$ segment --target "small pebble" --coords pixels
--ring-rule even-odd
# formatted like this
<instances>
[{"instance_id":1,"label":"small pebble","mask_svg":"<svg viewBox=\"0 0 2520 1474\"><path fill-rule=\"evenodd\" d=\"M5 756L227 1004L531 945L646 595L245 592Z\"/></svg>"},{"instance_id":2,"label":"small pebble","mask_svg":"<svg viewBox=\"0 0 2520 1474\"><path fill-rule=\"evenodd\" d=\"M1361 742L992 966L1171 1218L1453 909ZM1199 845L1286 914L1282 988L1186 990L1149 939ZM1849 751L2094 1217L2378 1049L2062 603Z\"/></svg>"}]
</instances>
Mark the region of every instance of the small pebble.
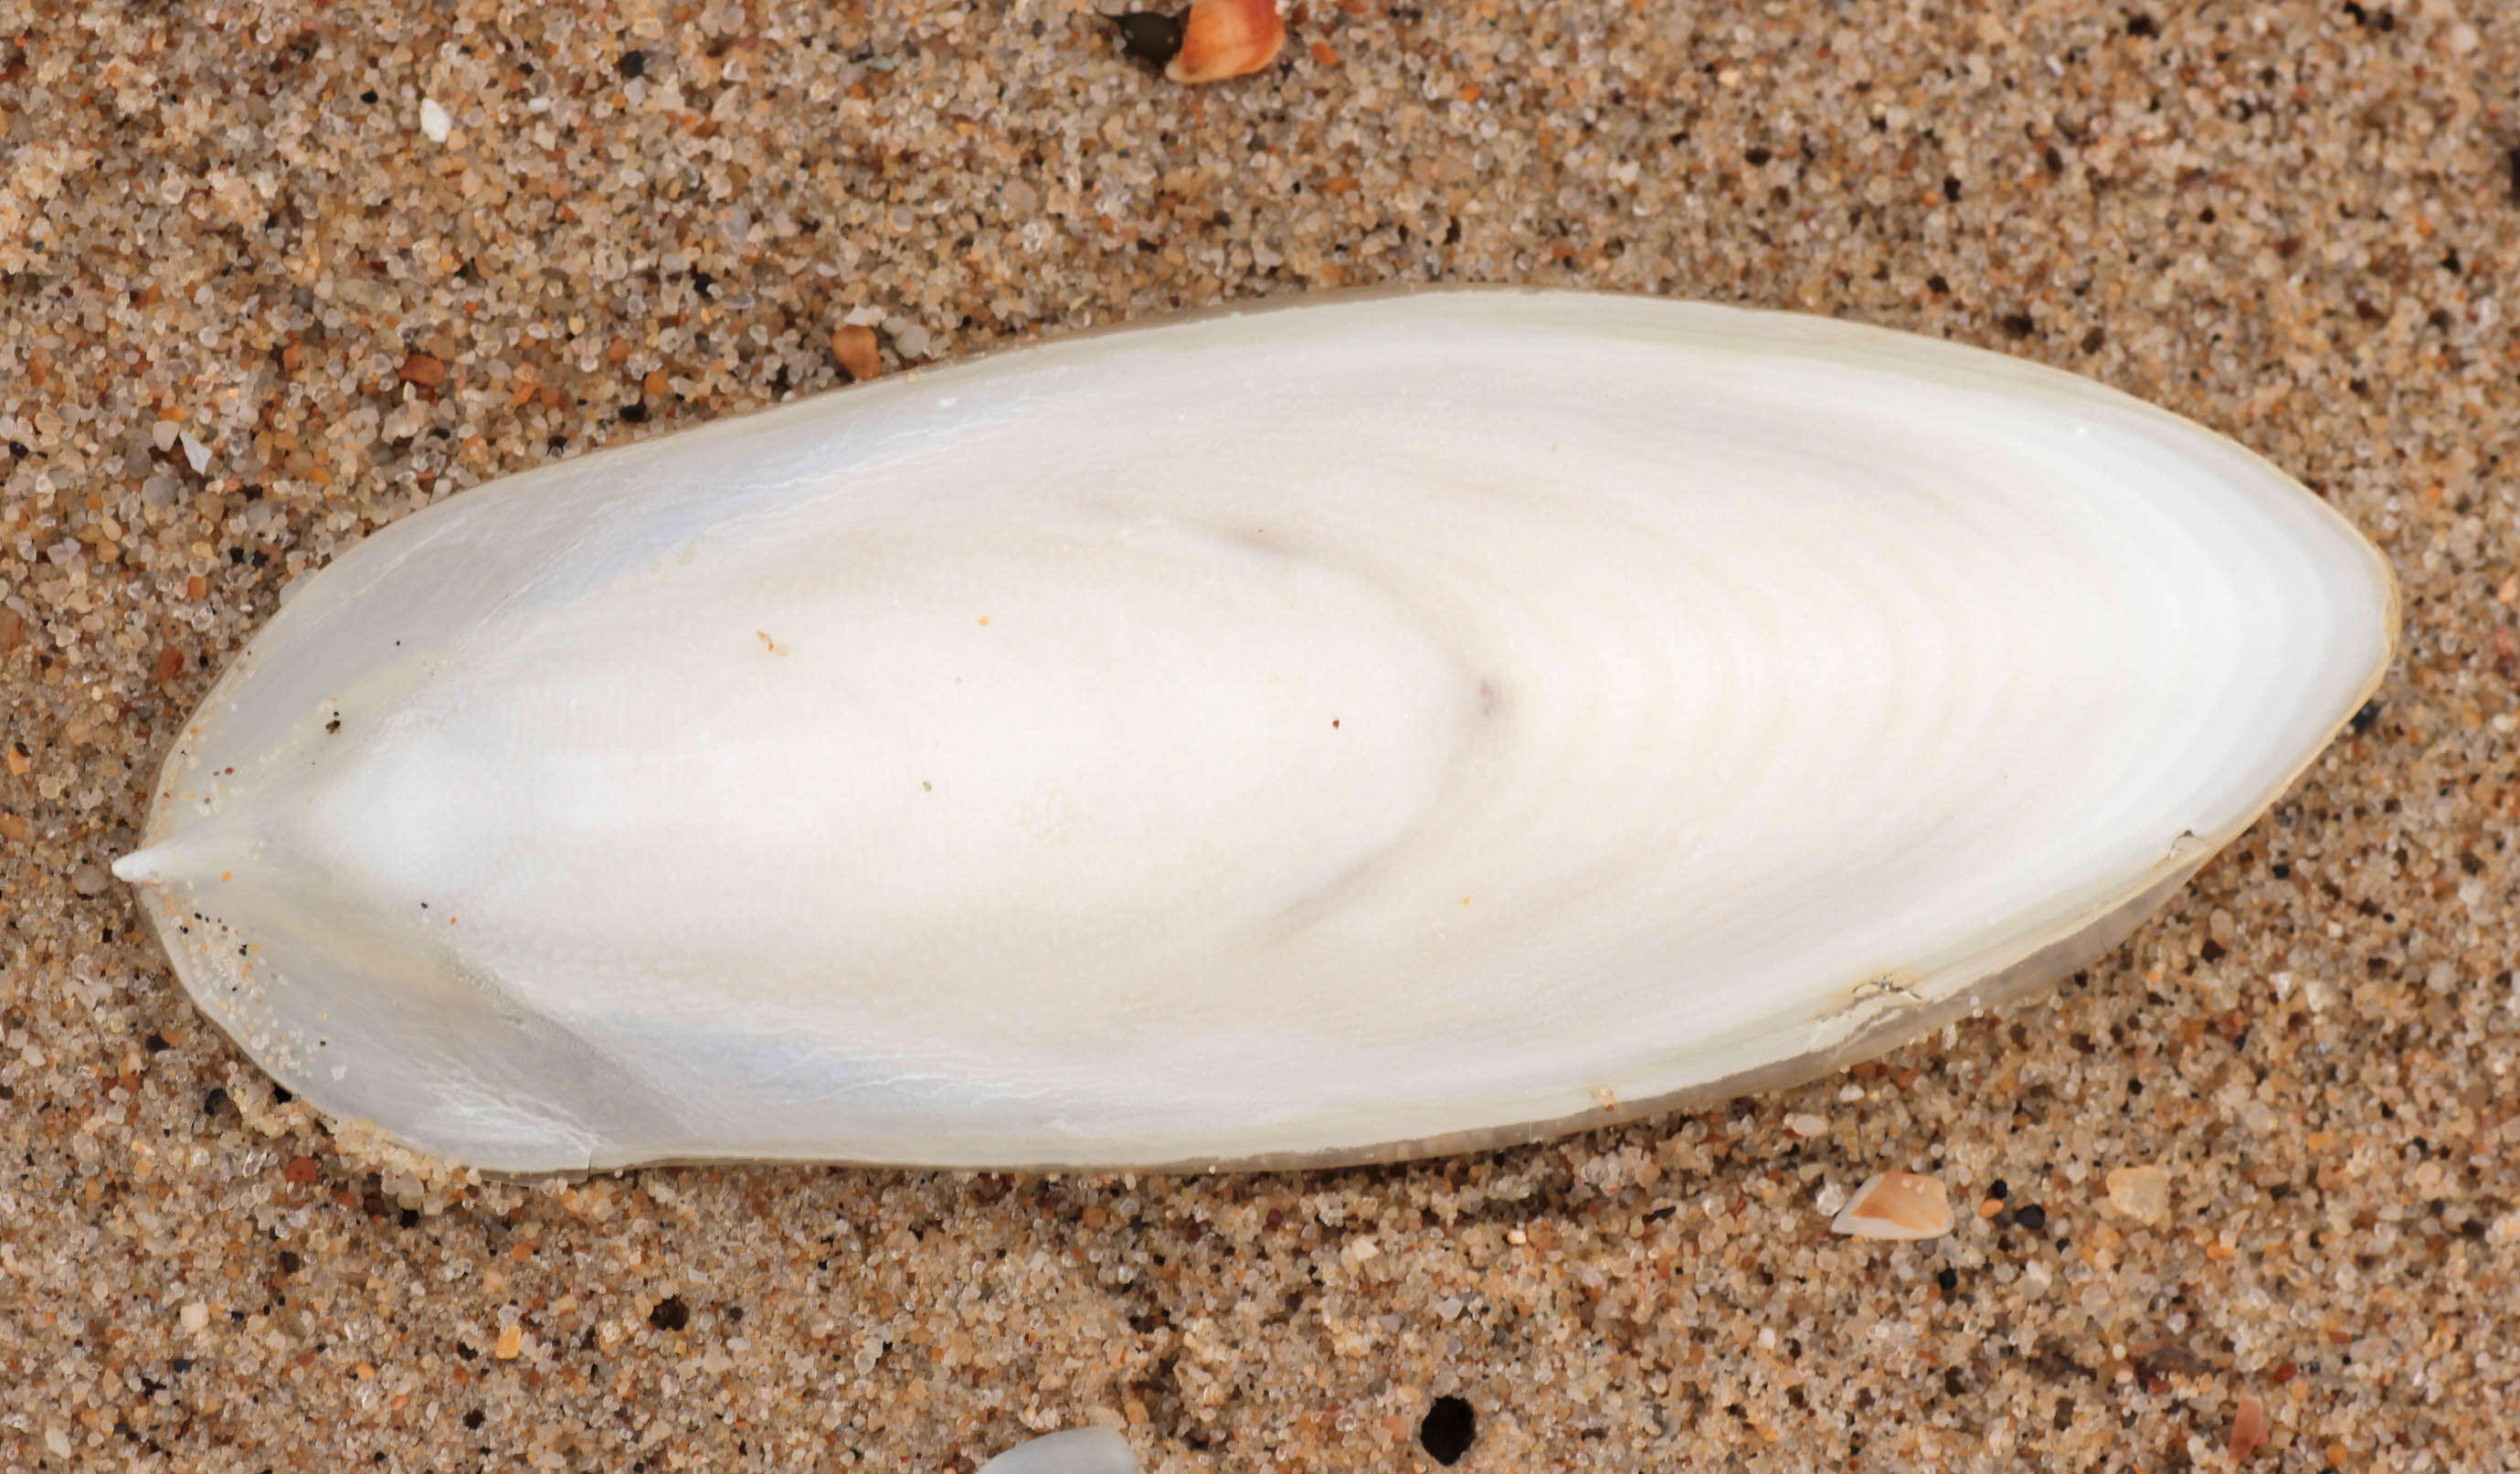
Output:
<instances>
[{"instance_id":1,"label":"small pebble","mask_svg":"<svg viewBox=\"0 0 2520 1474\"><path fill-rule=\"evenodd\" d=\"M907 359L922 360L932 356L934 346L931 334L921 324L905 319L889 319L885 325L885 330L900 354Z\"/></svg>"},{"instance_id":2,"label":"small pebble","mask_svg":"<svg viewBox=\"0 0 2520 1474\"><path fill-rule=\"evenodd\" d=\"M1789 1133L1799 1138L1809 1139L1824 1135L1828 1129L1828 1121L1824 1116L1809 1113L1800 1113L1786 1117L1784 1124Z\"/></svg>"},{"instance_id":3,"label":"small pebble","mask_svg":"<svg viewBox=\"0 0 2520 1474\"><path fill-rule=\"evenodd\" d=\"M179 1312L179 1321L186 1332L199 1333L206 1329L209 1319L209 1308L204 1302L195 1301L184 1305Z\"/></svg>"},{"instance_id":4,"label":"small pebble","mask_svg":"<svg viewBox=\"0 0 2520 1474\"><path fill-rule=\"evenodd\" d=\"M1834 1231L1854 1236L1905 1240L1931 1239L1949 1232L1955 1222L1945 1186L1937 1178L1902 1172L1879 1173L1864 1182L1831 1223Z\"/></svg>"},{"instance_id":5,"label":"small pebble","mask_svg":"<svg viewBox=\"0 0 2520 1474\"><path fill-rule=\"evenodd\" d=\"M1119 32L1124 55L1158 67L1167 66L1180 51L1184 32L1184 22L1181 17L1152 12L1135 12L1111 18Z\"/></svg>"},{"instance_id":6,"label":"small pebble","mask_svg":"<svg viewBox=\"0 0 2520 1474\"><path fill-rule=\"evenodd\" d=\"M94 896L103 893L109 885L109 876L102 868L92 863L77 866L71 875L71 887L81 896Z\"/></svg>"},{"instance_id":7,"label":"small pebble","mask_svg":"<svg viewBox=\"0 0 2520 1474\"><path fill-rule=\"evenodd\" d=\"M431 142L442 143L448 140L454 122L448 111L433 99L424 99L420 108L420 124L423 132Z\"/></svg>"},{"instance_id":8,"label":"small pebble","mask_svg":"<svg viewBox=\"0 0 2520 1474\"><path fill-rule=\"evenodd\" d=\"M841 367L853 380L862 381L878 377L882 368L879 346L875 332L869 327L852 323L844 325L832 334L831 346Z\"/></svg>"},{"instance_id":9,"label":"small pebble","mask_svg":"<svg viewBox=\"0 0 2520 1474\"><path fill-rule=\"evenodd\" d=\"M2151 1165L2113 1168L2104 1179L2108 1200L2115 1212L2150 1226L2166 1221L2169 1211L2169 1175L2163 1168Z\"/></svg>"},{"instance_id":10,"label":"small pebble","mask_svg":"<svg viewBox=\"0 0 2520 1474\"><path fill-rule=\"evenodd\" d=\"M501 1361L514 1361L520 1355L522 1343L522 1333L520 1324L511 1322L503 1326L492 1350L494 1358Z\"/></svg>"}]
</instances>

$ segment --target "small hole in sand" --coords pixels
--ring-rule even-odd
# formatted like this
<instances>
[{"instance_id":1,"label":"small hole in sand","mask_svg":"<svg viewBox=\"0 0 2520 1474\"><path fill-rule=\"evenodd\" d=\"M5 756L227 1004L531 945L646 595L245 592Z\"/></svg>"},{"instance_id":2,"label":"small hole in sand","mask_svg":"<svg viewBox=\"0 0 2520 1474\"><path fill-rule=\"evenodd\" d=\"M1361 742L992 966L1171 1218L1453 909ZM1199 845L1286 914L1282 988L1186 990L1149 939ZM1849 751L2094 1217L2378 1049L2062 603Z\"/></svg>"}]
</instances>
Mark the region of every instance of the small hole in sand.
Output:
<instances>
[{"instance_id":1,"label":"small hole in sand","mask_svg":"<svg viewBox=\"0 0 2520 1474\"><path fill-rule=\"evenodd\" d=\"M1436 1399L1420 1423L1419 1439L1422 1449L1440 1464L1450 1466L1458 1462L1475 1440L1475 1413L1470 1404L1459 1397L1444 1396Z\"/></svg>"}]
</instances>

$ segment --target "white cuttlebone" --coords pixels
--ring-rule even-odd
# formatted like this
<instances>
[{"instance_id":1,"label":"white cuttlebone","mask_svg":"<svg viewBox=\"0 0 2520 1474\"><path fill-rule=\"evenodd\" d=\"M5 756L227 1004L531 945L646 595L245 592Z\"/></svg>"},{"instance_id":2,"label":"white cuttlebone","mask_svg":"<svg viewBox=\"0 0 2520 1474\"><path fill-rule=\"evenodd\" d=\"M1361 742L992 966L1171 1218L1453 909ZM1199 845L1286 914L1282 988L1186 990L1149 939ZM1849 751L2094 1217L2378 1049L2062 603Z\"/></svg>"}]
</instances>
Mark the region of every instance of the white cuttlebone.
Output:
<instances>
[{"instance_id":1,"label":"white cuttlebone","mask_svg":"<svg viewBox=\"0 0 2520 1474\"><path fill-rule=\"evenodd\" d=\"M959 1166L1273 1166L1381 1159L1526 1139L1818 1073L2092 960L2277 796L2365 698L2390 658L2397 595L2378 555L2320 501L2229 440L2084 380L1990 353L1826 320L1630 297L1468 290L1329 300L1169 322L1003 353L511 476L388 526L305 582L216 686L165 763L134 880L193 998L273 1075L326 1110L481 1168L533 1173L693 1158L790 1158Z\"/></svg>"}]
</instances>

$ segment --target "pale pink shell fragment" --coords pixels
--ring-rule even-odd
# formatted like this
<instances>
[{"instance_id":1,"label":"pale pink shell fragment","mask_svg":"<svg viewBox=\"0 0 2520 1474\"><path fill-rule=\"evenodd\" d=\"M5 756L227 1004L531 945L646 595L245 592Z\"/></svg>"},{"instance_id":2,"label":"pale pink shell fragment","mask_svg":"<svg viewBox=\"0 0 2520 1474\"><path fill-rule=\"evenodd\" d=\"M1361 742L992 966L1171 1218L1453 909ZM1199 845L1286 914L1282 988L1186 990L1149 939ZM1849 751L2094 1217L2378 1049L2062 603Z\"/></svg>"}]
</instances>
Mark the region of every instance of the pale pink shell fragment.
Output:
<instances>
[{"instance_id":1,"label":"pale pink shell fragment","mask_svg":"<svg viewBox=\"0 0 2520 1474\"><path fill-rule=\"evenodd\" d=\"M1929 1176L1901 1172L1876 1173L1858 1188L1832 1222L1833 1230L1842 1234L1884 1239L1918 1240L1940 1237L1952 1229L1955 1220L1943 1183Z\"/></svg>"},{"instance_id":2,"label":"pale pink shell fragment","mask_svg":"<svg viewBox=\"0 0 2520 1474\"><path fill-rule=\"evenodd\" d=\"M2264 1402L2256 1395L2239 1398L2233 1421L2229 1445L2231 1456L2235 1463L2248 1458L2269 1443L2272 1437L2272 1424Z\"/></svg>"}]
</instances>

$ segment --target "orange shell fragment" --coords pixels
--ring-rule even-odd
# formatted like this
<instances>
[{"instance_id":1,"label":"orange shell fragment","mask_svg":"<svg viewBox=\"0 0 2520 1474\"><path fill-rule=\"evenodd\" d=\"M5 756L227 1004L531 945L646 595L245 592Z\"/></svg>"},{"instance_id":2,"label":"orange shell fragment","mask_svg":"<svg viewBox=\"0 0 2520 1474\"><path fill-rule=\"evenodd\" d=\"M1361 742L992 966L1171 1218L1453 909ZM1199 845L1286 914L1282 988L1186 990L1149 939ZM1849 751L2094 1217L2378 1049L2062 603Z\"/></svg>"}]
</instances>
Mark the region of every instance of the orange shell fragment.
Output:
<instances>
[{"instance_id":1,"label":"orange shell fragment","mask_svg":"<svg viewBox=\"0 0 2520 1474\"><path fill-rule=\"evenodd\" d=\"M1912 1240L1937 1238L1951 1231L1955 1219L1944 1184L1934 1177L1901 1172L1879 1173L1867 1180L1848 1200L1830 1226L1839 1233L1865 1237Z\"/></svg>"},{"instance_id":2,"label":"orange shell fragment","mask_svg":"<svg viewBox=\"0 0 2520 1474\"><path fill-rule=\"evenodd\" d=\"M1284 25L1277 0L1196 0L1188 14L1182 45L1167 67L1167 75L1177 83L1192 84L1220 80L1255 72L1276 59L1284 42Z\"/></svg>"}]
</instances>

